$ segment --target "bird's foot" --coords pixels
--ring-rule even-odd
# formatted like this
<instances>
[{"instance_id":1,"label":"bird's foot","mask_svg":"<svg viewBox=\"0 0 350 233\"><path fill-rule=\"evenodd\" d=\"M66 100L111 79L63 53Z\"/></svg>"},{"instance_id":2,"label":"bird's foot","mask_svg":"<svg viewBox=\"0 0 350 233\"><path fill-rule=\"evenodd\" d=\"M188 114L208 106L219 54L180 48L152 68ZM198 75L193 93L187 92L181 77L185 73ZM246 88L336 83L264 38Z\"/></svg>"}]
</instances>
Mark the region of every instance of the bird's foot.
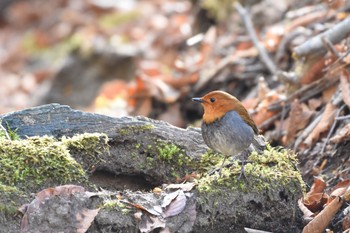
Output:
<instances>
[{"instance_id":1,"label":"bird's foot","mask_svg":"<svg viewBox=\"0 0 350 233\"><path fill-rule=\"evenodd\" d=\"M226 160L226 157L225 157L220 167L219 168L215 168L207 173L209 174L207 175L212 175L216 172L218 171L220 177L222 177L222 172L221 174L222 168L223 168ZM226 164L225 167L227 167L229 165L229 166L233 165L228 164L227 166Z\"/></svg>"},{"instance_id":2,"label":"bird's foot","mask_svg":"<svg viewBox=\"0 0 350 233\"><path fill-rule=\"evenodd\" d=\"M221 170L222 172L222 167L218 167L220 168L216 167L214 168L208 172L209 177L210 176L217 172L218 172L218 173L221 178L222 175Z\"/></svg>"},{"instance_id":3,"label":"bird's foot","mask_svg":"<svg viewBox=\"0 0 350 233\"><path fill-rule=\"evenodd\" d=\"M229 163L225 165L224 166L224 162L218 169L217 167L209 171L208 174L209 176L214 174L214 173L218 172L220 178L221 176L222 178L222 168L224 167L228 168L233 166L235 163L234 161ZM244 160L243 160L239 162L241 165L241 170L237 178L237 180L240 180L246 178L244 170L244 166L250 161Z\"/></svg>"},{"instance_id":4,"label":"bird's foot","mask_svg":"<svg viewBox=\"0 0 350 233\"><path fill-rule=\"evenodd\" d=\"M244 173L244 167L247 162L248 161L241 161L241 170L239 176L238 175L237 180L241 180L242 178L246 178L245 174Z\"/></svg>"}]
</instances>

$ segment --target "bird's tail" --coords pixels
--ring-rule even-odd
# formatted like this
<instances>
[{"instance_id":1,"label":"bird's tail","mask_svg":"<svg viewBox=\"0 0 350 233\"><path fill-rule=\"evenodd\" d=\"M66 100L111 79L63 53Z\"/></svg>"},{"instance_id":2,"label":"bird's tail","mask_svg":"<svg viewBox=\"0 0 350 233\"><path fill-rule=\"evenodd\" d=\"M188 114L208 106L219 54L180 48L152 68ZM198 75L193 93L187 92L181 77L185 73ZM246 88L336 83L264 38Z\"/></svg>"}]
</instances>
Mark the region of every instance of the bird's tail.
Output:
<instances>
[{"instance_id":1,"label":"bird's tail","mask_svg":"<svg viewBox=\"0 0 350 233\"><path fill-rule=\"evenodd\" d=\"M267 143L265 140L265 138L261 135L254 135L254 139L250 147L252 153L252 151L256 151L260 154L261 153L265 150Z\"/></svg>"}]
</instances>

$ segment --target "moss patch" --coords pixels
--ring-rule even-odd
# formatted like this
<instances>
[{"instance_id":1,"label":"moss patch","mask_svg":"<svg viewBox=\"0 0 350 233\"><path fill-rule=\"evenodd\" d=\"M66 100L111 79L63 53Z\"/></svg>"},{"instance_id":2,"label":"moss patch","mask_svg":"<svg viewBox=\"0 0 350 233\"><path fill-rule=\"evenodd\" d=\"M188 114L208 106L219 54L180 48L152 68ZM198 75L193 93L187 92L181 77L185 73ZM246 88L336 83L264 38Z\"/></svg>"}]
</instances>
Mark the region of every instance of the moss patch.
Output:
<instances>
[{"instance_id":1,"label":"moss patch","mask_svg":"<svg viewBox=\"0 0 350 233\"><path fill-rule=\"evenodd\" d=\"M64 136L61 140L63 144L67 147L71 154L80 155L85 155L83 156L76 156L76 160L83 166L85 170L93 170L97 164L103 161L100 155L104 153L110 154L109 153L108 137L106 134L94 133L84 133L86 134L81 134L68 138Z\"/></svg>"},{"instance_id":2,"label":"moss patch","mask_svg":"<svg viewBox=\"0 0 350 233\"><path fill-rule=\"evenodd\" d=\"M258 192L265 189L271 189L284 186L287 186L293 190L293 186L298 191L300 186L305 190L305 184L299 171L297 168L298 161L296 155L290 150L274 148L267 144L267 147L261 155L258 155L255 151L250 155L248 159L249 162L244 166L244 173L245 177L238 181L237 177L241 170L241 166L237 160L231 168L223 168L221 177L218 173L211 175L205 174L204 176L197 180L198 188L199 192L211 192L220 191L222 187L224 187L230 190L237 190L243 192Z\"/></svg>"},{"instance_id":3,"label":"moss patch","mask_svg":"<svg viewBox=\"0 0 350 233\"><path fill-rule=\"evenodd\" d=\"M16 202L19 200L23 200L24 197L25 199L25 194L21 191L16 188L17 187L9 186L5 185L0 182L0 213L4 214L6 216L14 216L16 213L19 206Z\"/></svg>"},{"instance_id":4,"label":"moss patch","mask_svg":"<svg viewBox=\"0 0 350 233\"><path fill-rule=\"evenodd\" d=\"M155 126L150 124L143 124L145 125L141 125L137 126L138 125L132 126L128 126L119 130L119 133L122 135L126 135L134 133L138 133L154 129Z\"/></svg>"},{"instance_id":5,"label":"moss patch","mask_svg":"<svg viewBox=\"0 0 350 233\"><path fill-rule=\"evenodd\" d=\"M6 121L5 124L7 129L4 128L6 127L1 127L0 130L0 139L2 138L7 139L8 136L11 140L19 140L20 138L20 136L16 133L17 129L14 130L10 128L10 127ZM0 120L0 124L3 125L2 122L1 118Z\"/></svg>"},{"instance_id":6,"label":"moss patch","mask_svg":"<svg viewBox=\"0 0 350 233\"><path fill-rule=\"evenodd\" d=\"M49 180L54 183L63 183L70 182L74 180L82 180L84 177L84 172L81 167L70 155L65 145L55 140L54 138L45 136L46 137L32 137L25 140L12 141L4 139L0 141L0 165L1 169L0 174L0 180L4 182L7 185L15 185L28 186L39 185Z\"/></svg>"},{"instance_id":7,"label":"moss patch","mask_svg":"<svg viewBox=\"0 0 350 233\"><path fill-rule=\"evenodd\" d=\"M167 175L173 178L178 178L185 173L185 169L190 167L191 161L191 157L187 156L185 150L177 145L165 140L155 139L154 144L150 144L145 147L144 151L147 155L145 163L145 168L150 169L158 168L159 170L159 165L167 166L169 168L165 169L170 172ZM138 149L140 147L137 145Z\"/></svg>"},{"instance_id":8,"label":"moss patch","mask_svg":"<svg viewBox=\"0 0 350 233\"><path fill-rule=\"evenodd\" d=\"M9 140L5 138L0 138L0 179L3 185L19 187L23 190L29 188L35 189L43 185L58 185L73 182L87 182L86 174L82 166L70 154L71 150L79 151L84 157L93 157L96 164L96 155L106 149L107 145L107 136L100 134L84 134L75 136L71 138L64 138L60 141L52 137L45 136L43 137L31 137L24 140ZM100 139L105 142L100 144Z\"/></svg>"}]
</instances>

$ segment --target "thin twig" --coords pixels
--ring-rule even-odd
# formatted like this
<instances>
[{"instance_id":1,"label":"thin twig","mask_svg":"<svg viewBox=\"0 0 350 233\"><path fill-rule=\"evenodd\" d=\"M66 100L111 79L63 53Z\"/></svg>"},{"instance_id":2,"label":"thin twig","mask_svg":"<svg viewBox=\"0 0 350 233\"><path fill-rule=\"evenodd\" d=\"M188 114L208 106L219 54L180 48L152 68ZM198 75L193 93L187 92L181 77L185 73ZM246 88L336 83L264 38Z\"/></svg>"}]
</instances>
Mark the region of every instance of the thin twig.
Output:
<instances>
[{"instance_id":1,"label":"thin twig","mask_svg":"<svg viewBox=\"0 0 350 233\"><path fill-rule=\"evenodd\" d=\"M5 132L5 136L6 136L8 140L12 140L11 139L5 127L1 125L3 124L2 123L0 120L0 128Z\"/></svg>"},{"instance_id":2,"label":"thin twig","mask_svg":"<svg viewBox=\"0 0 350 233\"><path fill-rule=\"evenodd\" d=\"M335 119L337 120L341 120L350 119L350 115L345 115L347 116L336 117Z\"/></svg>"},{"instance_id":3,"label":"thin twig","mask_svg":"<svg viewBox=\"0 0 350 233\"><path fill-rule=\"evenodd\" d=\"M277 69L274 63L270 58L266 50L263 45L262 45L258 39L252 22L246 9L238 2L237 1L234 5L236 9L242 18L243 20L248 33L252 41L252 42L259 52L259 56L261 60L266 66L271 73L271 74L276 75Z\"/></svg>"},{"instance_id":4,"label":"thin twig","mask_svg":"<svg viewBox=\"0 0 350 233\"><path fill-rule=\"evenodd\" d=\"M338 121L337 118L339 118L339 115L342 110L343 110L346 105L345 104L341 106L337 111L334 122L333 123L330 130L329 131L326 139L324 143L323 144L321 151L321 155L323 154L326 147L326 145L327 145L334 130Z\"/></svg>"}]
</instances>

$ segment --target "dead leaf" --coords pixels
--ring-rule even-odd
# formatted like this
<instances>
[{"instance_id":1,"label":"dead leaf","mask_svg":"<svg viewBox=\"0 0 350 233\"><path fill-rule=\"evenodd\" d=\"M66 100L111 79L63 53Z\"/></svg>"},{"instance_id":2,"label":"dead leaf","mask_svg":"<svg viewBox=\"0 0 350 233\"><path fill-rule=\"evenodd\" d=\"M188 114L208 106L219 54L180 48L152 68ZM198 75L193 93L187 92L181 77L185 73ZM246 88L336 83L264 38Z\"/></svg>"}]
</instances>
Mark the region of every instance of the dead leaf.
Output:
<instances>
[{"instance_id":1,"label":"dead leaf","mask_svg":"<svg viewBox=\"0 0 350 233\"><path fill-rule=\"evenodd\" d=\"M289 145L295 139L297 134L299 130L304 129L305 127L309 122L309 121L313 114L313 112L309 110L306 104L300 104L298 100L296 98L292 104L291 109L288 120L287 119L286 130L287 134L283 137L282 141L285 145Z\"/></svg>"},{"instance_id":2,"label":"dead leaf","mask_svg":"<svg viewBox=\"0 0 350 233\"><path fill-rule=\"evenodd\" d=\"M340 196L344 195L347 190L349 189L350 185L350 181L349 179L345 179L347 180L344 180L337 184L332 190L330 194L330 196Z\"/></svg>"},{"instance_id":3,"label":"dead leaf","mask_svg":"<svg viewBox=\"0 0 350 233\"><path fill-rule=\"evenodd\" d=\"M77 223L77 233L85 233L88 229L98 213L100 209L90 209L84 208L80 211L82 212L77 213L75 217L76 217Z\"/></svg>"},{"instance_id":4,"label":"dead leaf","mask_svg":"<svg viewBox=\"0 0 350 233\"><path fill-rule=\"evenodd\" d=\"M306 207L303 202L303 199L302 198L298 200L298 205L299 209L303 212L303 215L304 213L303 218L306 219L314 216L314 213L313 212L309 210L310 209Z\"/></svg>"},{"instance_id":5,"label":"dead leaf","mask_svg":"<svg viewBox=\"0 0 350 233\"><path fill-rule=\"evenodd\" d=\"M328 103L331 100L338 88L338 83L335 84L337 85L333 85L329 87L322 91L322 99L324 103Z\"/></svg>"},{"instance_id":6,"label":"dead leaf","mask_svg":"<svg viewBox=\"0 0 350 233\"><path fill-rule=\"evenodd\" d=\"M157 217L146 215L148 214L142 214L141 216L141 220L139 224L139 229L141 233L147 233L151 232L155 229L160 228L162 229L166 227L166 223L165 220Z\"/></svg>"},{"instance_id":7,"label":"dead leaf","mask_svg":"<svg viewBox=\"0 0 350 233\"><path fill-rule=\"evenodd\" d=\"M346 125L336 134L338 135L333 136L330 140L332 143L337 144L341 143L342 142L350 139L350 123Z\"/></svg>"},{"instance_id":8,"label":"dead leaf","mask_svg":"<svg viewBox=\"0 0 350 233\"><path fill-rule=\"evenodd\" d=\"M340 86L342 93L342 97L345 104L350 108L350 76L349 72L345 69L344 68L342 73L341 71L340 78Z\"/></svg>"},{"instance_id":9,"label":"dead leaf","mask_svg":"<svg viewBox=\"0 0 350 233\"><path fill-rule=\"evenodd\" d=\"M268 106L274 102L279 100L282 98L281 95L280 95L274 91L271 91L259 104L256 109L256 113L251 115L254 121L258 126L278 113L278 111L270 111L268 110Z\"/></svg>"},{"instance_id":10,"label":"dead leaf","mask_svg":"<svg viewBox=\"0 0 350 233\"><path fill-rule=\"evenodd\" d=\"M313 145L319 138L321 134L322 133L326 131L330 128L334 121L334 117L337 110L337 107L333 104L330 102L328 102L326 106L325 110L320 121L306 139L305 139L303 144L307 147L309 147Z\"/></svg>"},{"instance_id":11,"label":"dead leaf","mask_svg":"<svg viewBox=\"0 0 350 233\"><path fill-rule=\"evenodd\" d=\"M197 184L193 183L192 183L188 182L190 183L176 184L170 184L165 187L165 189L169 190L170 189L180 189L186 192L191 191L194 186Z\"/></svg>"},{"instance_id":12,"label":"dead leaf","mask_svg":"<svg viewBox=\"0 0 350 233\"><path fill-rule=\"evenodd\" d=\"M171 193L167 194L166 195L163 199L161 206L164 208L166 207L179 195L180 191L181 190L177 190Z\"/></svg>"},{"instance_id":13,"label":"dead leaf","mask_svg":"<svg viewBox=\"0 0 350 233\"><path fill-rule=\"evenodd\" d=\"M179 190L178 194L175 199L172 200L170 204L164 207L162 203L162 207L164 208L163 213L163 217L169 217L177 215L181 213L184 209L186 205L186 200L187 200L186 196L182 190Z\"/></svg>"},{"instance_id":14,"label":"dead leaf","mask_svg":"<svg viewBox=\"0 0 350 233\"><path fill-rule=\"evenodd\" d=\"M308 84L320 78L321 78L324 73L325 63L325 58L321 57L316 57L316 59L309 59L305 62L296 62L296 69L295 69L298 76L300 76L300 83L303 84Z\"/></svg>"},{"instance_id":15,"label":"dead leaf","mask_svg":"<svg viewBox=\"0 0 350 233\"><path fill-rule=\"evenodd\" d=\"M307 196L307 198L305 198L303 202L306 207L311 211L314 213L315 213L322 210L324 205L327 203L328 199L328 195L325 193L315 193Z\"/></svg>"},{"instance_id":16,"label":"dead leaf","mask_svg":"<svg viewBox=\"0 0 350 233\"><path fill-rule=\"evenodd\" d=\"M338 211L344 202L344 201L341 197L337 197L323 210L310 222L305 226L302 232L303 233L320 233L324 232L325 229Z\"/></svg>"},{"instance_id":17,"label":"dead leaf","mask_svg":"<svg viewBox=\"0 0 350 233\"><path fill-rule=\"evenodd\" d=\"M308 195L314 194L317 193L323 193L326 187L326 185L325 181L321 178L315 177L314 180L314 182L310 190L307 194Z\"/></svg>"}]
</instances>

